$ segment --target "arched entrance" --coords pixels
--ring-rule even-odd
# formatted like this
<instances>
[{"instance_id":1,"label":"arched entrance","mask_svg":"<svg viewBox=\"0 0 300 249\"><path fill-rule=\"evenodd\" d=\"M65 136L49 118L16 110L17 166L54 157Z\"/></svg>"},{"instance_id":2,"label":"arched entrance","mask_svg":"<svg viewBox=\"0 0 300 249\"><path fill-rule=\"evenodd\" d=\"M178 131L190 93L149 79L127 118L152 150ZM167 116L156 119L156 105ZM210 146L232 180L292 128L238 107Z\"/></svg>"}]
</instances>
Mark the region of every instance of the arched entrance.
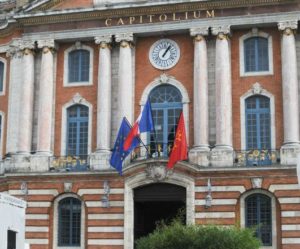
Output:
<instances>
[{"instance_id":1,"label":"arched entrance","mask_svg":"<svg viewBox=\"0 0 300 249\"><path fill-rule=\"evenodd\" d=\"M134 240L147 235L155 230L157 222L163 220L166 222L170 222L174 218L181 213L183 219L186 220L185 214L186 204L186 189L183 187L177 185L165 183L154 183L134 189Z\"/></svg>"}]
</instances>

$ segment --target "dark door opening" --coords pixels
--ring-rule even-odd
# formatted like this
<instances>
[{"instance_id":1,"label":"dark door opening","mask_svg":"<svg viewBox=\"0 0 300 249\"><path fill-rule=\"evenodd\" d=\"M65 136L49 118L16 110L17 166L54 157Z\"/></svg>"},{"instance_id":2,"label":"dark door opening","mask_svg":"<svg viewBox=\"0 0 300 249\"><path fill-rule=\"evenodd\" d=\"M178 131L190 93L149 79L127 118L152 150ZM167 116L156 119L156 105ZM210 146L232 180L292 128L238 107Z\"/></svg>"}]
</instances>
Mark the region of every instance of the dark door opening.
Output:
<instances>
[{"instance_id":1,"label":"dark door opening","mask_svg":"<svg viewBox=\"0 0 300 249\"><path fill-rule=\"evenodd\" d=\"M159 222L163 220L168 223L177 216L180 215L184 223L186 218L185 216L186 198L186 189L182 187L176 185L161 183L156 184L151 184L146 186L140 187L134 190L134 238L135 240L142 237L147 235L155 230L156 226Z\"/></svg>"},{"instance_id":2,"label":"dark door opening","mask_svg":"<svg viewBox=\"0 0 300 249\"><path fill-rule=\"evenodd\" d=\"M11 230L7 230L7 249L16 249L16 232Z\"/></svg>"}]
</instances>

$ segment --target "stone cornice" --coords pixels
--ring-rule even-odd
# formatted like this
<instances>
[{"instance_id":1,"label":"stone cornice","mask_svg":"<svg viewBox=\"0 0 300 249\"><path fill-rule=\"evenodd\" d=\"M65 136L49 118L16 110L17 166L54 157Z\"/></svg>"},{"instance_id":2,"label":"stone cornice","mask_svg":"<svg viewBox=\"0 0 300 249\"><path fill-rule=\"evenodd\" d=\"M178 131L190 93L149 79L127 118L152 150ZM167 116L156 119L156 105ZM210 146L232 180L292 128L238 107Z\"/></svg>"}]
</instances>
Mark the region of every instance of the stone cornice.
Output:
<instances>
[{"instance_id":1,"label":"stone cornice","mask_svg":"<svg viewBox=\"0 0 300 249\"><path fill-rule=\"evenodd\" d=\"M146 15L162 13L183 12L187 11L217 9L223 9L243 7L250 7L268 5L273 5L293 3L297 3L297 0L224 0L220 1L207 1L171 4L158 5L154 6L143 6L137 5L134 7L107 9L110 7L100 8L79 9L67 10L59 10L53 11L32 13L17 15L14 16L22 25L30 25L76 21L83 21L109 18L116 17ZM33 10L47 11L51 7L60 2L62 0L53 0Z\"/></svg>"}]
</instances>

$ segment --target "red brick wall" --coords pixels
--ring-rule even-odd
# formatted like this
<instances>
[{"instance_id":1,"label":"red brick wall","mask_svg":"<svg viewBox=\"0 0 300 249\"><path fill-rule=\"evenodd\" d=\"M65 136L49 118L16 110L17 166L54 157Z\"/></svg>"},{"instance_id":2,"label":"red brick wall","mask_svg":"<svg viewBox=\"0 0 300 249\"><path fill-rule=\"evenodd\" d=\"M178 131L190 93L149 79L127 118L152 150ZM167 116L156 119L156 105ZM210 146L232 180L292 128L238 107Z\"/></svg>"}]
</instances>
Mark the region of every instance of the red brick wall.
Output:
<instances>
[{"instance_id":1,"label":"red brick wall","mask_svg":"<svg viewBox=\"0 0 300 249\"><path fill-rule=\"evenodd\" d=\"M168 75L175 77L175 79L182 83L182 84L186 89L188 93L190 99L189 110L189 119L190 127L186 128L190 130L189 140L189 145L192 146L193 144L193 106L192 108L193 99L193 42L192 38L188 35L175 35L171 36L162 37L164 38L168 38L176 41L180 48L180 52L181 56L177 64L172 68L164 71L157 69L153 67L149 60L149 50L153 43L162 38L157 36L151 37L141 38L143 37L138 38L136 44L136 68L135 75L136 79L135 86L135 118L137 118L140 112L140 108L139 104L143 92L147 86L149 84L156 78L165 73Z\"/></svg>"},{"instance_id":2,"label":"red brick wall","mask_svg":"<svg viewBox=\"0 0 300 249\"><path fill-rule=\"evenodd\" d=\"M93 7L93 0L65 0L60 3L51 8L51 9L58 10L68 9L81 8L86 8Z\"/></svg>"},{"instance_id":3,"label":"red brick wall","mask_svg":"<svg viewBox=\"0 0 300 249\"><path fill-rule=\"evenodd\" d=\"M97 109L97 93L98 63L99 57L98 48L95 44L91 43L85 43L85 45L92 47L94 50L93 65L93 85L83 86L65 87L63 86L64 74L64 51L70 47L74 45L74 43L62 43L59 47L57 54L57 68L56 83L56 87L55 120L55 134L54 151L55 155L60 155L61 148L61 139L62 117L62 109L63 105L71 100L76 93L78 93L90 103L91 103L93 107L92 132L92 152L96 146L96 131Z\"/></svg>"},{"instance_id":4,"label":"red brick wall","mask_svg":"<svg viewBox=\"0 0 300 249\"><path fill-rule=\"evenodd\" d=\"M273 75L257 76L240 77L239 42L239 38L251 30L247 30L239 31L235 30L231 39L231 52L232 74L232 101L233 123L233 147L240 150L241 146L240 107L240 97L250 89L254 83L259 82L262 87L274 95L275 99L275 115L276 137L276 147L279 148L281 147L283 140L283 121L282 98L282 90L281 67L281 57L280 38L280 34L278 30L274 28L267 29L263 29L259 30L271 35L273 44L273 69L274 73Z\"/></svg>"}]
</instances>

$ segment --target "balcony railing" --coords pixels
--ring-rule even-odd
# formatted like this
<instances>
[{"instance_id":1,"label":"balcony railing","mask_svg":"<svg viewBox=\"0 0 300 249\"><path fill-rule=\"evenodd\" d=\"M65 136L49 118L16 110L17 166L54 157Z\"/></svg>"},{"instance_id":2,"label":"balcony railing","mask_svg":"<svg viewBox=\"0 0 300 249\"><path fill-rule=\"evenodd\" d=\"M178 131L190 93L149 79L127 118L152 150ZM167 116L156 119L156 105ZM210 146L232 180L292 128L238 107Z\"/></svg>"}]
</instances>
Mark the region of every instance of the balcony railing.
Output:
<instances>
[{"instance_id":1,"label":"balcony railing","mask_svg":"<svg viewBox=\"0 0 300 249\"><path fill-rule=\"evenodd\" d=\"M89 160L88 156L61 156L57 157L55 156L51 158L50 165L50 171L56 171L60 172L65 171L69 172L70 171L84 171L89 170Z\"/></svg>"},{"instance_id":2,"label":"balcony railing","mask_svg":"<svg viewBox=\"0 0 300 249\"><path fill-rule=\"evenodd\" d=\"M154 144L142 146L135 148L131 154L131 161L141 160L145 159L156 158L168 158L172 148L172 145L174 144L168 143L169 144L159 143L158 144Z\"/></svg>"},{"instance_id":3,"label":"balcony railing","mask_svg":"<svg viewBox=\"0 0 300 249\"><path fill-rule=\"evenodd\" d=\"M278 150L260 150L257 149L253 150L235 151L235 160L234 165L237 166L262 166L266 165L279 164L280 162L280 154Z\"/></svg>"}]
</instances>

